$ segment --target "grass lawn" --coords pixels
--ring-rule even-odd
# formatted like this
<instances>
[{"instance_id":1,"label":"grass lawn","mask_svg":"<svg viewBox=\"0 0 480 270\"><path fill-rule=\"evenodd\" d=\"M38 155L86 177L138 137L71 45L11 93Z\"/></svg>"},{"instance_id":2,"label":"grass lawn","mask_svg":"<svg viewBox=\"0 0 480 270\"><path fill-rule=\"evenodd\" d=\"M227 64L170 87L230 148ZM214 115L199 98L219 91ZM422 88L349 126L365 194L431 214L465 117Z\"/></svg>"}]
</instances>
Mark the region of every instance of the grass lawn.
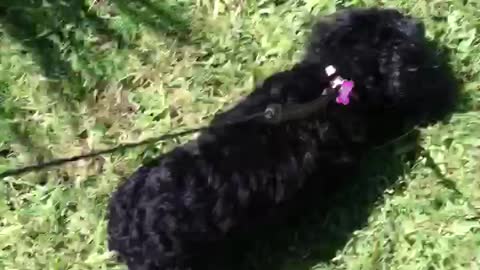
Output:
<instances>
[{"instance_id":1,"label":"grass lawn","mask_svg":"<svg viewBox=\"0 0 480 270\"><path fill-rule=\"evenodd\" d=\"M298 270L303 269L480 269L480 2L471 0L202 0L48 0L40 1L13 0L0 2L0 171L37 162L84 153L146 138L174 130L206 123L211 116L252 89L255 82L274 72L288 67L301 55L305 38L314 17L346 6L382 6L397 7L424 19L430 36L450 50L452 66L462 83L462 102L449 122L422 130L421 145L430 152L432 160L422 157L409 164L402 155L389 155L380 151L372 156L359 176L348 189L326 201L319 198L319 208L327 210L307 215L298 223L280 228L268 239L255 241L241 261L244 269ZM0 269L124 269L106 249L105 207L112 190L146 158L156 155L187 139L183 138L101 157L42 172L0 180Z\"/></svg>"}]
</instances>

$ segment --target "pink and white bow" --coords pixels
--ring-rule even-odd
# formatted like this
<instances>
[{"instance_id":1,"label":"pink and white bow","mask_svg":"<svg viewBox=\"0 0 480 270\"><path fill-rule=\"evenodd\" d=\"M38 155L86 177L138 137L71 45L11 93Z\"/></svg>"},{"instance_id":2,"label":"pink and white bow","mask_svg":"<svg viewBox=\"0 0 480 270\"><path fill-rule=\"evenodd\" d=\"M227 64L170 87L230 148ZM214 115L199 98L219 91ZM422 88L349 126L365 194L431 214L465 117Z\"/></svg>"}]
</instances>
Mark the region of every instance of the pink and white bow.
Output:
<instances>
[{"instance_id":1,"label":"pink and white bow","mask_svg":"<svg viewBox=\"0 0 480 270\"><path fill-rule=\"evenodd\" d=\"M354 87L354 82L351 80L346 80L341 77L342 76L337 76L330 82L332 88L337 89L340 85L340 89L338 90L338 94L336 98L336 103L344 105L348 105L350 101L350 96ZM330 77L336 73L336 68L330 65L325 68L326 75Z\"/></svg>"}]
</instances>

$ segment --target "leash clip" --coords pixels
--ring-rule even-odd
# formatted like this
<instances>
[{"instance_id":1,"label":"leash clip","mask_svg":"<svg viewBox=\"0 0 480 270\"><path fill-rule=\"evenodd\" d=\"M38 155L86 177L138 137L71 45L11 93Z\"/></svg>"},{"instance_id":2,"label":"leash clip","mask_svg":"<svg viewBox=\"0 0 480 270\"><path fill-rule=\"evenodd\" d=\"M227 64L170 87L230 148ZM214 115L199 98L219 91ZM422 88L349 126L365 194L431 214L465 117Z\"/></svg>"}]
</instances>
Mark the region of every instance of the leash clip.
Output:
<instances>
[{"instance_id":1,"label":"leash clip","mask_svg":"<svg viewBox=\"0 0 480 270\"><path fill-rule=\"evenodd\" d=\"M273 124L277 124L281 122L282 118L282 108L281 104L271 104L269 105L268 105L264 112L264 117L266 121Z\"/></svg>"}]
</instances>

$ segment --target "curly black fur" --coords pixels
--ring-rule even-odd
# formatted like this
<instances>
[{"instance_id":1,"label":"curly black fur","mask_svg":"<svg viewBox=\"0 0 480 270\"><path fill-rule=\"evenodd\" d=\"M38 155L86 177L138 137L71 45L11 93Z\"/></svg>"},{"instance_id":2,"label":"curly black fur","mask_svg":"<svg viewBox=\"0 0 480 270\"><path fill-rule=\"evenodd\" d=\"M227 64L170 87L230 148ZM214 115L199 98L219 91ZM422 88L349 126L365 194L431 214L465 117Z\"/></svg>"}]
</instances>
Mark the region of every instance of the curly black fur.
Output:
<instances>
[{"instance_id":1,"label":"curly black fur","mask_svg":"<svg viewBox=\"0 0 480 270\"><path fill-rule=\"evenodd\" d=\"M208 250L210 244L217 243L239 230L257 226L277 215L286 213L289 206L310 182L336 182L335 172L353 169L364 153L374 146L396 137L417 125L439 120L453 104L454 90L452 82L429 52L422 23L393 10L359 9L340 12L319 21L314 28L305 58L291 69L273 75L235 107L215 118L210 129L194 140L158 158L151 164L142 166L115 192L110 203L108 228L110 249L117 251L131 270L197 269L202 266L193 264L196 256ZM333 103L304 119L273 125L253 121L226 128L215 128L216 124L263 111L270 103L297 104L311 101L319 97L330 81L323 70L329 65L334 65L341 76L355 81L353 101L347 107ZM309 180L315 172L317 179Z\"/></svg>"}]
</instances>

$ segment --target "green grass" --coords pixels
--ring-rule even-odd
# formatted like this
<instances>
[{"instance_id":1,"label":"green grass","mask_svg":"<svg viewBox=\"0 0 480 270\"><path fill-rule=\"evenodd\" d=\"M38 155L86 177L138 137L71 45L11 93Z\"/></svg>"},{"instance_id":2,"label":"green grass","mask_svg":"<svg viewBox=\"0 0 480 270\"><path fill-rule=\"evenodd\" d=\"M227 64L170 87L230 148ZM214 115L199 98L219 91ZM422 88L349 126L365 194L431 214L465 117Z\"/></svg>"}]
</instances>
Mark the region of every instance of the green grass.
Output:
<instances>
[{"instance_id":1,"label":"green grass","mask_svg":"<svg viewBox=\"0 0 480 270\"><path fill-rule=\"evenodd\" d=\"M451 63L463 85L461 104L449 122L422 130L421 145L431 153L432 161L422 156L409 165L401 156L387 156L383 153L374 154L363 172L345 192L328 200L319 199L319 208L330 210L308 215L300 222L280 229L264 241L257 240L241 263L250 269L470 269L480 269L480 103L480 2L464 0L349 0L341 1L313 0L106 0L35 1L17 0L0 4L0 170L82 153L154 136L179 128L192 127L206 122L209 117L252 89L256 81L271 73L288 67L301 55L308 28L314 16L329 13L343 6L369 6L382 5L399 8L425 19L429 37L436 39L451 52ZM72 164L48 171L4 179L0 183L0 269L123 269L106 249L105 207L112 190L145 159L162 152L185 140L185 138Z\"/></svg>"}]
</instances>

